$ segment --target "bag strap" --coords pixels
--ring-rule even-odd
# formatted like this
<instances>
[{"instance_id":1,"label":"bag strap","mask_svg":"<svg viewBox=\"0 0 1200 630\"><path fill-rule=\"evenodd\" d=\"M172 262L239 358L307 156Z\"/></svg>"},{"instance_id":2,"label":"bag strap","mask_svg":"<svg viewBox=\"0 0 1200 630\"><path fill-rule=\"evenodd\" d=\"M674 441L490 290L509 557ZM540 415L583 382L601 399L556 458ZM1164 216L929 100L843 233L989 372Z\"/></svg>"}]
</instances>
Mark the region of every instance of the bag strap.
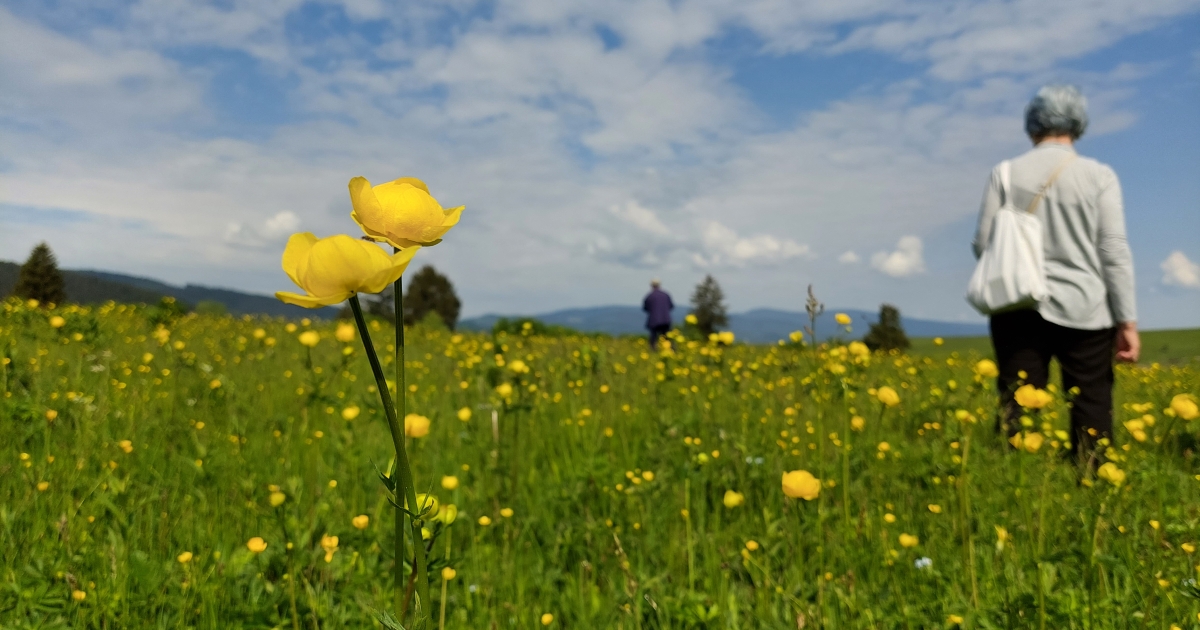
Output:
<instances>
[{"instance_id":1,"label":"bag strap","mask_svg":"<svg viewBox=\"0 0 1200 630\"><path fill-rule=\"evenodd\" d=\"M1077 155L1073 153L1065 159L1045 182L1025 212L1033 214L1041 202L1049 188L1070 163L1076 159Z\"/></svg>"}]
</instances>

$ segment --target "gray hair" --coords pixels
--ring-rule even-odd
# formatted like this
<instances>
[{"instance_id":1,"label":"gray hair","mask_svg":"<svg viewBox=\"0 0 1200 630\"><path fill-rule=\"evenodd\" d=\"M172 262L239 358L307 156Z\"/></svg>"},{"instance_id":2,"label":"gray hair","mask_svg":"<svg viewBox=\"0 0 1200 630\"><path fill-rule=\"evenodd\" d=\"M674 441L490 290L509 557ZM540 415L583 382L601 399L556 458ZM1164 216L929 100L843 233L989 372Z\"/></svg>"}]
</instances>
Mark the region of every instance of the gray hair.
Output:
<instances>
[{"instance_id":1,"label":"gray hair","mask_svg":"<svg viewBox=\"0 0 1200 630\"><path fill-rule=\"evenodd\" d=\"M1025 110L1025 130L1031 138L1038 138L1053 134L1066 134L1077 140L1082 135L1088 126L1087 101L1076 86L1064 84L1051 84L1040 88Z\"/></svg>"}]
</instances>

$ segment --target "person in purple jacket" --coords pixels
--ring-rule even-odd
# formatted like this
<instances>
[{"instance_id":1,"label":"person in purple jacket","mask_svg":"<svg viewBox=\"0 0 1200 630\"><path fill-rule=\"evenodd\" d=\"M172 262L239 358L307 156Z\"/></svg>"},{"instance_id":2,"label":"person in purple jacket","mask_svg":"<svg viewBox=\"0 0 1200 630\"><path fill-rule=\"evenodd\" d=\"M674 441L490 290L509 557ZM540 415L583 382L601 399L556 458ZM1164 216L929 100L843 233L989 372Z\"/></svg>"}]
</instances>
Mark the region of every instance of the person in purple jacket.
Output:
<instances>
[{"instance_id":1,"label":"person in purple jacket","mask_svg":"<svg viewBox=\"0 0 1200 630\"><path fill-rule=\"evenodd\" d=\"M669 331L671 326L671 311L674 307L673 303L669 294L661 290L659 281L656 279L651 281L651 292L644 298L643 309L647 314L646 327L649 331L649 343L652 348L656 348L658 339Z\"/></svg>"}]
</instances>

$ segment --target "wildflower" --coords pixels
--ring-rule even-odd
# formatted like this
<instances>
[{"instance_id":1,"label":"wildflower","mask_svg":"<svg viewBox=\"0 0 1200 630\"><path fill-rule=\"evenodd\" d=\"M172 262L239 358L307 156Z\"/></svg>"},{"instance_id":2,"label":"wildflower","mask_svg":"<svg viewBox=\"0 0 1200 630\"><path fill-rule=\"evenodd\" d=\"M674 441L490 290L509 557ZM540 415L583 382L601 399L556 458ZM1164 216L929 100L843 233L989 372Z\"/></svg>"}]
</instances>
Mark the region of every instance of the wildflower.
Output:
<instances>
[{"instance_id":1,"label":"wildflower","mask_svg":"<svg viewBox=\"0 0 1200 630\"><path fill-rule=\"evenodd\" d=\"M929 504L927 507L930 512L934 514L941 514L942 510L941 506L937 504Z\"/></svg>"},{"instance_id":2,"label":"wildflower","mask_svg":"<svg viewBox=\"0 0 1200 630\"><path fill-rule=\"evenodd\" d=\"M273 507L277 507L283 504L286 500L286 496L284 493L277 491L270 493L268 500L269 504Z\"/></svg>"},{"instance_id":3,"label":"wildflower","mask_svg":"<svg viewBox=\"0 0 1200 630\"><path fill-rule=\"evenodd\" d=\"M848 314L844 313L837 313L835 316L835 320L839 325L844 326L848 326L852 323L852 319Z\"/></svg>"},{"instance_id":4,"label":"wildflower","mask_svg":"<svg viewBox=\"0 0 1200 630\"><path fill-rule=\"evenodd\" d=\"M210 389L214 390L218 389L222 386L222 382L218 379L212 379L209 384Z\"/></svg>"},{"instance_id":5,"label":"wildflower","mask_svg":"<svg viewBox=\"0 0 1200 630\"><path fill-rule=\"evenodd\" d=\"M1002 552L1006 546L1011 540L1011 536L1005 527L994 525L997 537L996 546L996 552Z\"/></svg>"},{"instance_id":6,"label":"wildflower","mask_svg":"<svg viewBox=\"0 0 1200 630\"><path fill-rule=\"evenodd\" d=\"M1174 412L1176 416L1184 420L1191 420L1200 417L1200 407L1195 398L1189 394L1177 394L1172 399L1169 408Z\"/></svg>"},{"instance_id":7,"label":"wildflower","mask_svg":"<svg viewBox=\"0 0 1200 630\"><path fill-rule=\"evenodd\" d=\"M340 323L335 330L335 337L339 342L348 343L353 341L356 336L355 326L348 323Z\"/></svg>"},{"instance_id":8,"label":"wildflower","mask_svg":"<svg viewBox=\"0 0 1200 630\"><path fill-rule=\"evenodd\" d=\"M457 414L457 418L461 421L466 422L470 420L472 416L472 410L468 407L463 407L458 410Z\"/></svg>"},{"instance_id":9,"label":"wildflower","mask_svg":"<svg viewBox=\"0 0 1200 630\"><path fill-rule=\"evenodd\" d=\"M452 504L443 504L439 509L434 519L441 522L446 525L450 525L457 519L458 511L456 506Z\"/></svg>"},{"instance_id":10,"label":"wildflower","mask_svg":"<svg viewBox=\"0 0 1200 630\"><path fill-rule=\"evenodd\" d=\"M276 297L284 302L308 308L315 308L339 303L359 292L378 293L401 276L418 249L409 248L390 256L376 245L344 235L337 235L318 240L312 233L298 233L290 237L282 257L282 268L305 293L276 292Z\"/></svg>"},{"instance_id":11,"label":"wildflower","mask_svg":"<svg viewBox=\"0 0 1200 630\"><path fill-rule=\"evenodd\" d=\"M644 471L642 474L643 479L646 481L653 481L655 478L655 473L651 471Z\"/></svg>"},{"instance_id":12,"label":"wildflower","mask_svg":"<svg viewBox=\"0 0 1200 630\"><path fill-rule=\"evenodd\" d=\"M1046 406L1052 401L1053 397L1049 392L1035 387L1031 384L1025 384L1018 388L1014 393L1014 398L1017 403L1023 407L1029 409L1040 409Z\"/></svg>"},{"instance_id":13,"label":"wildflower","mask_svg":"<svg viewBox=\"0 0 1200 630\"><path fill-rule=\"evenodd\" d=\"M895 522L897 520L894 514L890 513L885 513L883 518L885 522L890 524Z\"/></svg>"},{"instance_id":14,"label":"wildflower","mask_svg":"<svg viewBox=\"0 0 1200 630\"><path fill-rule=\"evenodd\" d=\"M488 516L484 515L484 516L479 517L478 521L477 521L480 526L485 527L489 526L492 521Z\"/></svg>"},{"instance_id":15,"label":"wildflower","mask_svg":"<svg viewBox=\"0 0 1200 630\"><path fill-rule=\"evenodd\" d=\"M750 551L754 551L759 549L761 545L754 540L748 540L745 544L745 548Z\"/></svg>"},{"instance_id":16,"label":"wildflower","mask_svg":"<svg viewBox=\"0 0 1200 630\"><path fill-rule=\"evenodd\" d=\"M513 389L511 385L507 383L503 383L495 388L496 393L503 399L510 399L513 393Z\"/></svg>"},{"instance_id":17,"label":"wildflower","mask_svg":"<svg viewBox=\"0 0 1200 630\"><path fill-rule=\"evenodd\" d=\"M508 369L516 374L525 374L531 370L524 361L517 359L508 364Z\"/></svg>"},{"instance_id":18,"label":"wildflower","mask_svg":"<svg viewBox=\"0 0 1200 630\"><path fill-rule=\"evenodd\" d=\"M731 345L734 343L735 337L734 333L731 331L723 331L717 334L719 342L725 345Z\"/></svg>"},{"instance_id":19,"label":"wildflower","mask_svg":"<svg viewBox=\"0 0 1200 630\"><path fill-rule=\"evenodd\" d=\"M447 581L452 580L456 577L457 573L453 568L449 567L444 567L441 573L443 580Z\"/></svg>"},{"instance_id":20,"label":"wildflower","mask_svg":"<svg viewBox=\"0 0 1200 630\"><path fill-rule=\"evenodd\" d=\"M891 448L889 442L884 441L877 444L877 450L882 453L890 451Z\"/></svg>"},{"instance_id":21,"label":"wildflower","mask_svg":"<svg viewBox=\"0 0 1200 630\"><path fill-rule=\"evenodd\" d=\"M177 561L182 564L186 564L190 562L193 558L193 553L189 551L184 551L177 556Z\"/></svg>"},{"instance_id":22,"label":"wildflower","mask_svg":"<svg viewBox=\"0 0 1200 630\"><path fill-rule=\"evenodd\" d=\"M1189 554L1194 553L1196 548L1193 543L1183 543L1179 546L1183 551Z\"/></svg>"},{"instance_id":23,"label":"wildflower","mask_svg":"<svg viewBox=\"0 0 1200 630\"><path fill-rule=\"evenodd\" d=\"M131 441L126 439L119 441L118 446L123 452L127 454L131 453L134 449L133 445Z\"/></svg>"},{"instance_id":24,"label":"wildflower","mask_svg":"<svg viewBox=\"0 0 1200 630\"><path fill-rule=\"evenodd\" d=\"M357 405L350 405L342 410L341 415L345 421L351 421L358 417L361 411Z\"/></svg>"},{"instance_id":25,"label":"wildflower","mask_svg":"<svg viewBox=\"0 0 1200 630\"><path fill-rule=\"evenodd\" d=\"M933 563L932 559L927 557L921 557L914 561L914 567L918 569L926 569L931 567Z\"/></svg>"},{"instance_id":26,"label":"wildflower","mask_svg":"<svg viewBox=\"0 0 1200 630\"><path fill-rule=\"evenodd\" d=\"M370 520L368 515L362 514L352 518L352 526L359 530L365 530L369 525Z\"/></svg>"},{"instance_id":27,"label":"wildflower","mask_svg":"<svg viewBox=\"0 0 1200 630\"><path fill-rule=\"evenodd\" d=\"M77 602L81 602L85 600L87 596L87 593L81 590L76 589L72 591L72 599Z\"/></svg>"},{"instance_id":28,"label":"wildflower","mask_svg":"<svg viewBox=\"0 0 1200 630\"><path fill-rule=\"evenodd\" d=\"M847 347L848 352L852 355L857 357L868 356L870 353L870 349L863 343L859 341L852 341Z\"/></svg>"},{"instance_id":29,"label":"wildflower","mask_svg":"<svg viewBox=\"0 0 1200 630\"><path fill-rule=\"evenodd\" d=\"M900 402L900 398L897 392L892 388L888 386L882 386L876 392L876 398L882 403L888 407L892 407L898 405Z\"/></svg>"},{"instance_id":30,"label":"wildflower","mask_svg":"<svg viewBox=\"0 0 1200 630\"><path fill-rule=\"evenodd\" d=\"M1159 521L1155 520L1150 520L1149 523L1152 529L1157 530L1159 529L1161 525Z\"/></svg>"},{"instance_id":31,"label":"wildflower","mask_svg":"<svg viewBox=\"0 0 1200 630\"><path fill-rule=\"evenodd\" d=\"M964 619L961 615L951 614L947 618L947 623L951 624L960 625L964 623Z\"/></svg>"},{"instance_id":32,"label":"wildflower","mask_svg":"<svg viewBox=\"0 0 1200 630\"><path fill-rule=\"evenodd\" d=\"M264 551L268 545L262 537L252 537L246 544L247 548L254 554L258 554Z\"/></svg>"},{"instance_id":33,"label":"wildflower","mask_svg":"<svg viewBox=\"0 0 1200 630\"><path fill-rule=\"evenodd\" d=\"M850 423L852 431L862 431L865 425L865 419L860 416L855 415L851 419Z\"/></svg>"},{"instance_id":34,"label":"wildflower","mask_svg":"<svg viewBox=\"0 0 1200 630\"><path fill-rule=\"evenodd\" d=\"M987 378L993 378L997 377L999 373L998 368L995 362L989 359L983 359L975 364L974 370L980 377Z\"/></svg>"},{"instance_id":35,"label":"wildflower","mask_svg":"<svg viewBox=\"0 0 1200 630\"><path fill-rule=\"evenodd\" d=\"M798 330L790 333L788 338L794 343L800 343L803 339L803 332Z\"/></svg>"},{"instance_id":36,"label":"wildflower","mask_svg":"<svg viewBox=\"0 0 1200 630\"><path fill-rule=\"evenodd\" d=\"M49 482L45 481L39 481L36 486L38 491L44 492L44 491L48 490L49 486L50 486Z\"/></svg>"},{"instance_id":37,"label":"wildflower","mask_svg":"<svg viewBox=\"0 0 1200 630\"><path fill-rule=\"evenodd\" d=\"M900 545L905 548L911 548L917 546L919 543L919 537L905 533L899 534L898 540Z\"/></svg>"},{"instance_id":38,"label":"wildflower","mask_svg":"<svg viewBox=\"0 0 1200 630\"><path fill-rule=\"evenodd\" d=\"M685 323L689 325L693 325L693 326L698 324L698 319L695 314L688 313L685 317Z\"/></svg>"},{"instance_id":39,"label":"wildflower","mask_svg":"<svg viewBox=\"0 0 1200 630\"><path fill-rule=\"evenodd\" d=\"M740 506L744 503L744 496L742 493L731 490L727 490L724 495L723 500L724 507L731 509Z\"/></svg>"},{"instance_id":40,"label":"wildflower","mask_svg":"<svg viewBox=\"0 0 1200 630\"><path fill-rule=\"evenodd\" d=\"M554 620L554 615L550 613L545 613L541 615L540 621L543 626L548 626L552 624Z\"/></svg>"},{"instance_id":41,"label":"wildflower","mask_svg":"<svg viewBox=\"0 0 1200 630\"><path fill-rule=\"evenodd\" d=\"M1097 476L1109 482L1115 486L1121 486L1124 482L1127 474L1119 468L1112 462L1106 462L1097 469Z\"/></svg>"},{"instance_id":42,"label":"wildflower","mask_svg":"<svg viewBox=\"0 0 1200 630\"><path fill-rule=\"evenodd\" d=\"M299 342L303 345L310 348L315 347L320 342L320 335L315 331L309 330L301 333L298 337Z\"/></svg>"},{"instance_id":43,"label":"wildflower","mask_svg":"<svg viewBox=\"0 0 1200 630\"><path fill-rule=\"evenodd\" d=\"M514 514L513 508L505 507L500 510L500 515L505 518L511 518Z\"/></svg>"},{"instance_id":44,"label":"wildflower","mask_svg":"<svg viewBox=\"0 0 1200 630\"><path fill-rule=\"evenodd\" d=\"M397 248L410 248L414 246L432 246L440 242L445 233L458 223L465 205L446 210L431 196L425 183L416 178L406 177L374 186L364 177L355 177L349 181L349 190L352 206L351 218L359 225L367 236L378 241L385 241Z\"/></svg>"},{"instance_id":45,"label":"wildflower","mask_svg":"<svg viewBox=\"0 0 1200 630\"><path fill-rule=\"evenodd\" d=\"M818 497L821 485L820 480L816 478L809 472L804 469L784 473L782 477L782 488L785 495L792 498L801 498L809 502Z\"/></svg>"},{"instance_id":46,"label":"wildflower","mask_svg":"<svg viewBox=\"0 0 1200 630\"><path fill-rule=\"evenodd\" d=\"M406 436L414 438L420 438L428 435L430 427L430 421L427 417L416 414L407 414L404 419L404 430Z\"/></svg>"},{"instance_id":47,"label":"wildflower","mask_svg":"<svg viewBox=\"0 0 1200 630\"><path fill-rule=\"evenodd\" d=\"M51 327L57 329L61 328L65 326L66 322L64 318L56 315L57 316L53 316L49 319L49 323Z\"/></svg>"},{"instance_id":48,"label":"wildflower","mask_svg":"<svg viewBox=\"0 0 1200 630\"><path fill-rule=\"evenodd\" d=\"M325 553L324 559L326 563L330 563L334 557L334 553L338 550L339 540L337 536L331 536L324 534L321 539L320 546L324 549Z\"/></svg>"},{"instance_id":49,"label":"wildflower","mask_svg":"<svg viewBox=\"0 0 1200 630\"><path fill-rule=\"evenodd\" d=\"M415 511L419 515L427 512L431 514L436 514L439 508L439 502L437 498L431 494L421 493L417 493L415 498L417 507Z\"/></svg>"},{"instance_id":50,"label":"wildflower","mask_svg":"<svg viewBox=\"0 0 1200 630\"><path fill-rule=\"evenodd\" d=\"M1044 436L1040 433L1028 433L1024 436L1023 445L1024 449L1030 453L1034 453L1038 451L1044 443Z\"/></svg>"},{"instance_id":51,"label":"wildflower","mask_svg":"<svg viewBox=\"0 0 1200 630\"><path fill-rule=\"evenodd\" d=\"M45 413L45 417L48 422L53 422L58 416L58 411L52 409L48 409Z\"/></svg>"},{"instance_id":52,"label":"wildflower","mask_svg":"<svg viewBox=\"0 0 1200 630\"><path fill-rule=\"evenodd\" d=\"M455 490L459 485L459 479L455 476L443 476L441 482L442 488L449 490Z\"/></svg>"}]
</instances>

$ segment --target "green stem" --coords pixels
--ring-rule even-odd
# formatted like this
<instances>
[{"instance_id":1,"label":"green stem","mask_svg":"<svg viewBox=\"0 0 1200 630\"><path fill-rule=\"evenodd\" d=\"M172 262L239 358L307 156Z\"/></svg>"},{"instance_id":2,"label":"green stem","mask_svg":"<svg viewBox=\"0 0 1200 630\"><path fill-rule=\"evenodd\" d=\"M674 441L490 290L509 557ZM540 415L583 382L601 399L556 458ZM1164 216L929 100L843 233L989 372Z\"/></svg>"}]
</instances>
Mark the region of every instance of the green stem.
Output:
<instances>
[{"instance_id":1,"label":"green stem","mask_svg":"<svg viewBox=\"0 0 1200 630\"><path fill-rule=\"evenodd\" d=\"M367 327L358 297L354 295L349 300L376 382L377 388L384 408L396 455L396 464L393 473L398 478L394 480L396 485L394 493L398 504L404 501L413 509L416 505L415 489L413 484L410 465L404 444L404 433L397 416L386 380ZM396 513L395 568L394 610L398 619L403 619L404 561L406 557L404 527L407 518L403 510L398 509ZM420 539L419 532L414 545L419 550L424 546L415 543ZM418 556L424 555L418 551Z\"/></svg>"},{"instance_id":2,"label":"green stem","mask_svg":"<svg viewBox=\"0 0 1200 630\"><path fill-rule=\"evenodd\" d=\"M399 404L398 414L401 419L406 416L405 347L402 278L397 278L393 285L393 304L395 316L395 353L397 392L397 397ZM416 613L418 623L429 618L431 604L426 547L422 537L423 519L417 518L410 522L415 551L415 561L417 569L417 589L418 597ZM416 506L415 499L411 505L418 511L425 506ZM396 528L398 534L403 530L399 523ZM410 471L409 476L411 482L412 478Z\"/></svg>"}]
</instances>

